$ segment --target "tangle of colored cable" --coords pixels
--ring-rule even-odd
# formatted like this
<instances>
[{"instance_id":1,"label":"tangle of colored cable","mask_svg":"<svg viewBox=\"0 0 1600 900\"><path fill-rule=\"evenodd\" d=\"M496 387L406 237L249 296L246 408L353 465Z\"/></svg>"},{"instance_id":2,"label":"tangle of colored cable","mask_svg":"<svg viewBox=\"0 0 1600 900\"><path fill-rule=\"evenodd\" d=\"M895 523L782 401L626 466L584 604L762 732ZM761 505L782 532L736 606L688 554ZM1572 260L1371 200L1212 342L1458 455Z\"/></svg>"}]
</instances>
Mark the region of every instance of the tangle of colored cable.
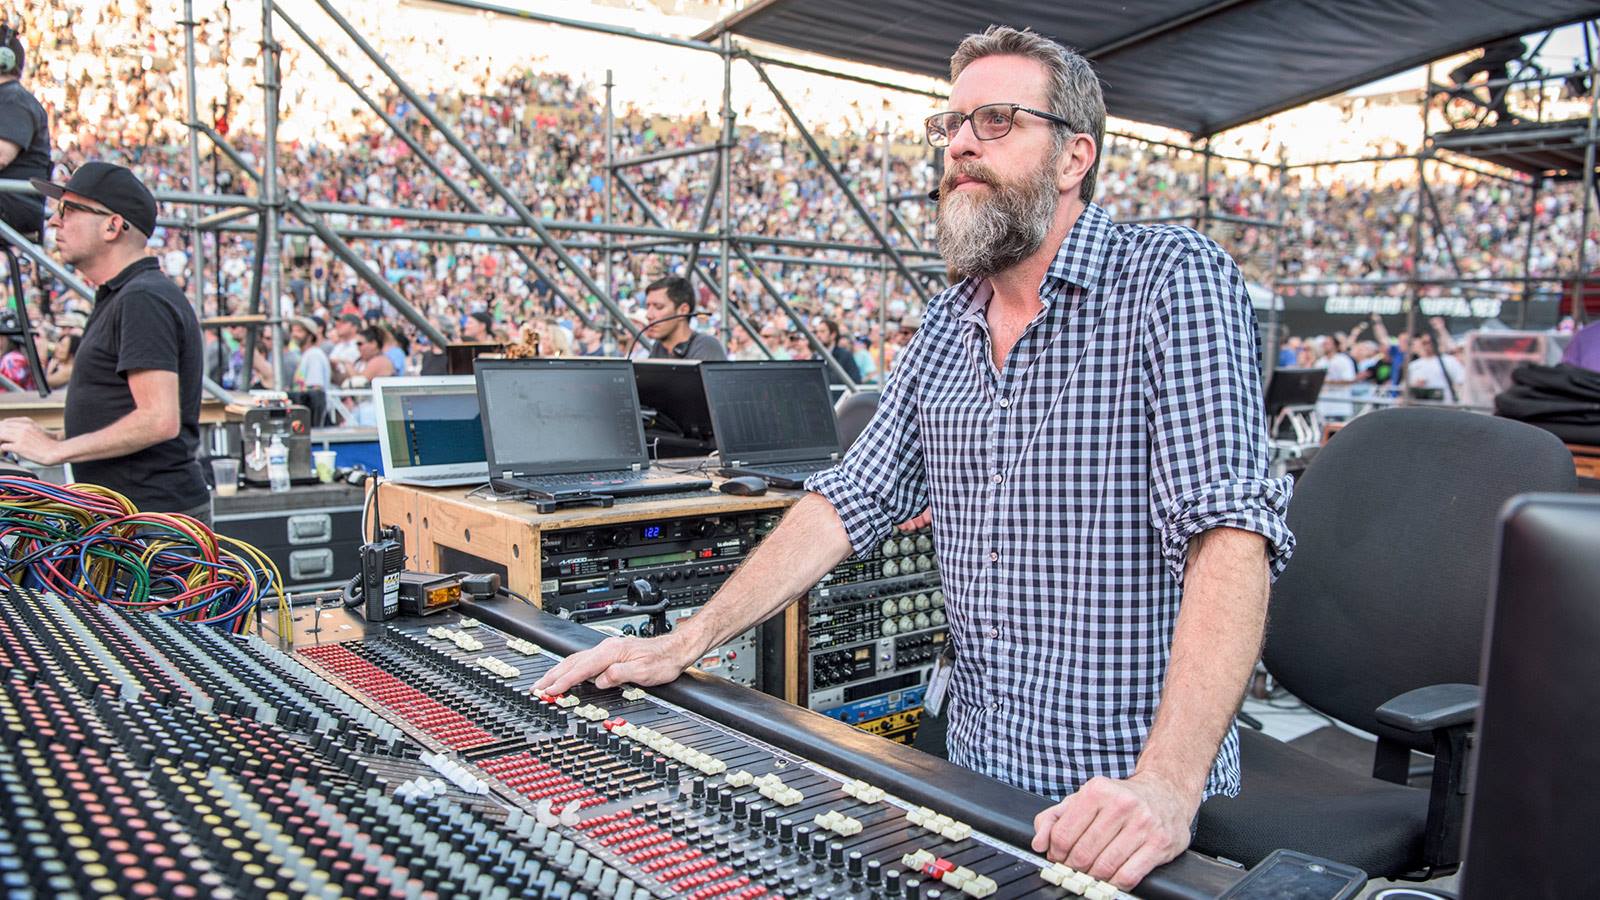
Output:
<instances>
[{"instance_id":1,"label":"tangle of colored cable","mask_svg":"<svg viewBox=\"0 0 1600 900\"><path fill-rule=\"evenodd\" d=\"M111 490L91 484L57 485L22 477L0 476L0 586L50 591L70 600L101 603L211 625L242 635L255 627L258 604L270 596L276 598L279 634L292 635L292 624L279 570L267 555L246 543L216 533L195 518L180 514L139 512L127 498Z\"/></svg>"}]
</instances>

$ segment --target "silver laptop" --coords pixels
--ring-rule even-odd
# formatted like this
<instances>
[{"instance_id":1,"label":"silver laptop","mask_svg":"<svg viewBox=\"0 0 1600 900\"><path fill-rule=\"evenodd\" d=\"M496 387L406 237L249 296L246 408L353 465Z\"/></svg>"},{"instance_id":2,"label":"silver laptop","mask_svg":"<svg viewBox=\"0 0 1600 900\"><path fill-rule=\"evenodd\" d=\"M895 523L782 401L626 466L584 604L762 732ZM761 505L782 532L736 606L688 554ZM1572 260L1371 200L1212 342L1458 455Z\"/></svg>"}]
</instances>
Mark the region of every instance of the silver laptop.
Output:
<instances>
[{"instance_id":1,"label":"silver laptop","mask_svg":"<svg viewBox=\"0 0 1600 900\"><path fill-rule=\"evenodd\" d=\"M488 483L488 470L476 383L472 375L454 376L391 377L377 378L372 382L384 475L391 481L423 486L440 487Z\"/></svg>"}]
</instances>

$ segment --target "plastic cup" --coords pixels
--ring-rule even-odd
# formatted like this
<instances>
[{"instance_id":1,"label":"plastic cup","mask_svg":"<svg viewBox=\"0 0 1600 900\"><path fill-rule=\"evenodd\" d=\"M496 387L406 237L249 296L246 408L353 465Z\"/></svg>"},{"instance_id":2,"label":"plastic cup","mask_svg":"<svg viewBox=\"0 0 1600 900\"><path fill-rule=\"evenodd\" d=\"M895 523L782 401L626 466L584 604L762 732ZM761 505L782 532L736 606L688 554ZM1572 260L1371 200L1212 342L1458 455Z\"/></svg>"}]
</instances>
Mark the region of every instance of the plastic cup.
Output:
<instances>
[{"instance_id":1,"label":"plastic cup","mask_svg":"<svg viewBox=\"0 0 1600 900\"><path fill-rule=\"evenodd\" d=\"M318 480L323 483L331 483L334 479L337 452L332 450L318 450L313 452L314 467Z\"/></svg>"},{"instance_id":2,"label":"plastic cup","mask_svg":"<svg viewBox=\"0 0 1600 900\"><path fill-rule=\"evenodd\" d=\"M236 459L223 457L211 459L215 482L215 489L218 496L232 496L237 493L240 462Z\"/></svg>"}]
</instances>

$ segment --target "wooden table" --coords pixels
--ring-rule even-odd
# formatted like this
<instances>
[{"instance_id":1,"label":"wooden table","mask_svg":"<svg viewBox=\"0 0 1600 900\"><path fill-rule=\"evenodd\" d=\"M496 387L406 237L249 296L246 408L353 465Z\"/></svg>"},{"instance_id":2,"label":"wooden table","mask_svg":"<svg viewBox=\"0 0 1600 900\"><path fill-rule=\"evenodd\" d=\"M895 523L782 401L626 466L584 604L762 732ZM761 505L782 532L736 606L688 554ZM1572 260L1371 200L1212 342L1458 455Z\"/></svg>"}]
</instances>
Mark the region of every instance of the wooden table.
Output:
<instances>
[{"instance_id":1,"label":"wooden table","mask_svg":"<svg viewBox=\"0 0 1600 900\"><path fill-rule=\"evenodd\" d=\"M1594 479L1600 479L1600 446L1569 444L1565 445L1573 455L1577 473L1581 478Z\"/></svg>"},{"instance_id":2,"label":"wooden table","mask_svg":"<svg viewBox=\"0 0 1600 900\"><path fill-rule=\"evenodd\" d=\"M61 431L64 427L64 412L67 392L62 389L52 392L50 396L41 398L36 391L0 393L0 418L20 416L32 419L47 431ZM217 424L225 421L225 405L210 396L202 396L199 421L201 425Z\"/></svg>"},{"instance_id":3,"label":"wooden table","mask_svg":"<svg viewBox=\"0 0 1600 900\"><path fill-rule=\"evenodd\" d=\"M569 507L544 515L526 502L468 497L474 490L468 487L435 489L385 482L379 486L375 519L381 524L398 526L404 536L408 568L436 572L470 570L474 558L505 567L507 586L543 607L541 588L541 538L547 532L628 524L660 519L784 510L798 501L804 492L772 490L760 497L743 497L713 492L692 492L618 503L611 507ZM804 658L800 604L792 604L784 613L783 697L793 703L799 696L799 660Z\"/></svg>"}]
</instances>

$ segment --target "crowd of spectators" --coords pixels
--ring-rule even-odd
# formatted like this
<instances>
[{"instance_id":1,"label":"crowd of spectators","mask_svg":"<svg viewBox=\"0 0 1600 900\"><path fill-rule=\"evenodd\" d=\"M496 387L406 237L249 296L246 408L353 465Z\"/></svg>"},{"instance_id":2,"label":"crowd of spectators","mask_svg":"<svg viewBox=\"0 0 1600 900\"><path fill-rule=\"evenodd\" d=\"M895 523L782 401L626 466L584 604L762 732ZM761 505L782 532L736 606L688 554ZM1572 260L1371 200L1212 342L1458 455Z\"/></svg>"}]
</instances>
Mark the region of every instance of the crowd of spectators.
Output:
<instances>
[{"instance_id":1,"label":"crowd of spectators","mask_svg":"<svg viewBox=\"0 0 1600 900\"><path fill-rule=\"evenodd\" d=\"M1207 180L1199 153L1114 137L1105 144L1097 200L1118 220L1173 220L1207 208L1240 221L1212 222L1208 229L1256 282L1322 278L1382 280L1410 277L1416 258L1411 224L1421 198L1416 178L1400 178L1382 164L1293 169L1283 178L1269 165L1215 164ZM68 169L95 157L129 163L153 188L253 194L252 177L206 147L201 183L189 184L182 33L172 0L87 0L78 4L25 0L17 5L32 64L24 80L50 113L57 166ZM467 143L536 215L555 222L596 223L605 219L605 108L595 82L531 65L496 68L478 59L430 76L429 98ZM638 353L627 333L605 324L600 300L547 252L528 250L543 271L535 274L509 246L388 237L350 240L360 255L411 305L452 341L477 335L551 354ZM279 350L285 371L273 375L266 337L259 359L243 362L242 331L208 330L210 370L228 388L258 383L357 385L383 371L421 371L437 348L317 240L293 233L286 240L279 314L295 322ZM309 54L285 40L283 120L326 123L279 147L283 189L300 200L464 212L468 207ZM1564 276L1576 266L1582 193L1573 186L1552 186L1530 209L1528 187L1430 162L1429 185L1449 228L1424 240L1422 275L1523 276ZM921 321L919 295L872 256L767 244L753 248L773 289L814 329L826 321L863 379L877 379ZM793 133L741 126L732 155L732 230L740 235L870 244L870 230ZM260 133L258 6L223 2L198 24L196 42L201 82L236 86L202 113L255 168L264 156ZM935 159L909 122L887 140L859 107L847 107L816 122L825 147L874 216L883 216L883 196L921 196L936 182ZM165 270L187 288L200 277L206 315L244 313L254 275L255 233L242 224L205 238L206 269L196 273L187 229L161 227L151 243ZM718 247L697 248L712 285L683 270L685 259L656 247L614 251L609 271L614 297L637 325L643 321L642 287L664 273L691 275L704 316L695 327L725 334L734 359L766 356L741 327L720 321ZM717 157L705 155L632 168L627 173L664 227L694 231L717 227L717 208L704 209ZM614 116L618 159L717 140L722 123L706 113L672 115L623 103ZM755 274L735 258L728 281L733 299L774 356L807 358L813 351ZM374 92L490 214L511 212L394 90ZM33 295L46 359L71 358L67 343L89 306L58 288ZM931 289L943 282L932 246L931 203L896 202L902 225L888 229L910 264L929 268ZM607 283L603 235L577 226L555 228L592 281ZM430 228L482 235L484 228L340 214L326 216L332 226L392 232ZM385 41L376 27L378 49L403 61L429 55L428 36ZM619 187L613 221L641 226L655 225ZM1358 363L1389 354L1362 349L1369 337L1332 343ZM385 4L349 4L358 27L372 26ZM1282 209L1289 219L1276 255L1271 221ZM1374 136L1368 150L1391 153L1392 136Z\"/></svg>"}]
</instances>

